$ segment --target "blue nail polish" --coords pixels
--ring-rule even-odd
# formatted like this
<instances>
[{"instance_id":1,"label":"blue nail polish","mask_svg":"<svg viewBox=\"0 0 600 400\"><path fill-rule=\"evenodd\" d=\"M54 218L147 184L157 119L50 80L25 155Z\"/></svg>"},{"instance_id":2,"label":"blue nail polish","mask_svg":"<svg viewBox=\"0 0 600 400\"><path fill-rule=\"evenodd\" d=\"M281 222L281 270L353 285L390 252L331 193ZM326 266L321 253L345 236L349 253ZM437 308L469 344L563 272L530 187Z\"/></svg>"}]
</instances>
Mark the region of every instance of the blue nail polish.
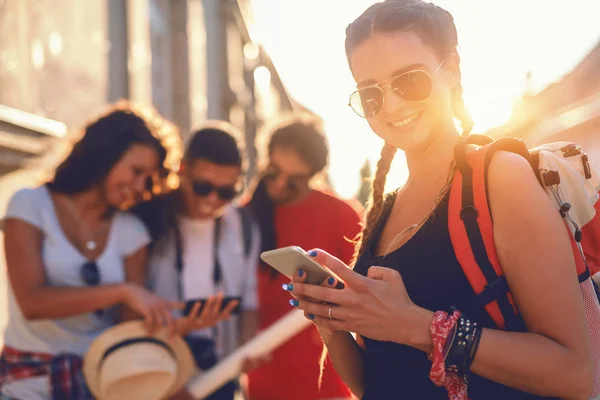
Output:
<instances>
[{"instance_id":1,"label":"blue nail polish","mask_svg":"<svg viewBox=\"0 0 600 400\"><path fill-rule=\"evenodd\" d=\"M304 275L304 271L301 269L299 269L298 272L298 276L301 277Z\"/></svg>"},{"instance_id":2,"label":"blue nail polish","mask_svg":"<svg viewBox=\"0 0 600 400\"><path fill-rule=\"evenodd\" d=\"M290 299L289 302L291 306L297 307L299 304L298 300L294 299Z\"/></svg>"},{"instance_id":3,"label":"blue nail polish","mask_svg":"<svg viewBox=\"0 0 600 400\"><path fill-rule=\"evenodd\" d=\"M313 320L315 319L315 315L313 314L309 314L307 315L308 319Z\"/></svg>"},{"instance_id":4,"label":"blue nail polish","mask_svg":"<svg viewBox=\"0 0 600 400\"><path fill-rule=\"evenodd\" d=\"M327 281L329 285L333 285L335 282L335 278L333 277L329 277Z\"/></svg>"},{"instance_id":5,"label":"blue nail polish","mask_svg":"<svg viewBox=\"0 0 600 400\"><path fill-rule=\"evenodd\" d=\"M293 290L293 285L291 284L283 284L282 287L284 290L289 291Z\"/></svg>"},{"instance_id":6,"label":"blue nail polish","mask_svg":"<svg viewBox=\"0 0 600 400\"><path fill-rule=\"evenodd\" d=\"M318 253L316 252L318 251L312 250L307 254L311 257L316 257Z\"/></svg>"}]
</instances>

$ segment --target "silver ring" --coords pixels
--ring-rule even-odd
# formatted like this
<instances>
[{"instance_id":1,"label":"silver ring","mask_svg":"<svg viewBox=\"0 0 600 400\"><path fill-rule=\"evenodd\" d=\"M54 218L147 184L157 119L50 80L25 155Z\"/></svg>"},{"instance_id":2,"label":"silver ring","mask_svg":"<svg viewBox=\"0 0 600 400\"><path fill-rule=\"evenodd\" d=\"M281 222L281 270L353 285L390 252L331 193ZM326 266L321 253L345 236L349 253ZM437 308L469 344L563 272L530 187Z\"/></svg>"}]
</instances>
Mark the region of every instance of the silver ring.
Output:
<instances>
[{"instance_id":1,"label":"silver ring","mask_svg":"<svg viewBox=\"0 0 600 400\"><path fill-rule=\"evenodd\" d=\"M328 314L329 319L331 320L333 319L331 313L332 313L332 309L333 308L329 307Z\"/></svg>"}]
</instances>

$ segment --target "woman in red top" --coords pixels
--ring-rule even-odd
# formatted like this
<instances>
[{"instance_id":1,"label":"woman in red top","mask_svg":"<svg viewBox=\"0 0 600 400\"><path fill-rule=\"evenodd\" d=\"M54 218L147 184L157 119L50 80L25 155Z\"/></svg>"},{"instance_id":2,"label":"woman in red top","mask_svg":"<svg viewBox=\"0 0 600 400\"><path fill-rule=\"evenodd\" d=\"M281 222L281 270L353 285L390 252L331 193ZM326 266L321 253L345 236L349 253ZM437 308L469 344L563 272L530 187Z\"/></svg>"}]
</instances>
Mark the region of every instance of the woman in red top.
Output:
<instances>
[{"instance_id":1,"label":"woman in red top","mask_svg":"<svg viewBox=\"0 0 600 400\"><path fill-rule=\"evenodd\" d=\"M255 213L261 229L263 251L293 245L308 249L319 246L343 260L350 261L353 253L353 244L349 241L359 233L359 215L349 204L326 193L310 188L310 180L326 167L328 155L326 140L318 126L311 122L298 119L281 124L273 133L268 146L269 164L248 205ZM319 389L319 361L323 346L317 329L311 326L275 350L271 360L249 374L249 394L251 399L267 400L272 399L305 400L351 398L351 393L327 360L321 385ZM282 285L290 280L267 265L263 265L259 270L259 302L260 328L264 329L288 313L293 308L288 304L289 294L282 290Z\"/></svg>"}]
</instances>

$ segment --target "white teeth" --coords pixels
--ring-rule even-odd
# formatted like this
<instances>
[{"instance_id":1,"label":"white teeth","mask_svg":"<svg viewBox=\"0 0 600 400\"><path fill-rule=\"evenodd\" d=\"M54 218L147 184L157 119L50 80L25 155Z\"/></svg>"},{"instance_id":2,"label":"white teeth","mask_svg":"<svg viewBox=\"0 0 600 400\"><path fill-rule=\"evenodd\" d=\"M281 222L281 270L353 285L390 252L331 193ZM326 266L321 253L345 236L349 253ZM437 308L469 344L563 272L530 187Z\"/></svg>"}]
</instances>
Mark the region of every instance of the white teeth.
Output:
<instances>
[{"instance_id":1,"label":"white teeth","mask_svg":"<svg viewBox=\"0 0 600 400\"><path fill-rule=\"evenodd\" d=\"M396 128L408 125L409 124L416 120L418 116L418 114L417 114L410 116L401 120L393 122L390 124L395 128Z\"/></svg>"}]
</instances>

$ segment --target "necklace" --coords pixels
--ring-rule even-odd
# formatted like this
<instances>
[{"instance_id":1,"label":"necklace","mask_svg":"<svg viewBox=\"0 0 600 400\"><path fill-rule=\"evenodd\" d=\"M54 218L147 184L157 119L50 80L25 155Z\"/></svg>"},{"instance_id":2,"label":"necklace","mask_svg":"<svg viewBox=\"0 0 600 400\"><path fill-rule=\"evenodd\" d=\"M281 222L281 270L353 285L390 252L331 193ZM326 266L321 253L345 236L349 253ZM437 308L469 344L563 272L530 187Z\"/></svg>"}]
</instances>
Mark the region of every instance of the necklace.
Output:
<instances>
[{"instance_id":1,"label":"necklace","mask_svg":"<svg viewBox=\"0 0 600 400\"><path fill-rule=\"evenodd\" d=\"M84 240L84 246L88 251L92 252L96 250L98 246L97 239L105 230L105 226L101 226L101 227L94 231L85 223L80 213L75 206L74 202L69 196L65 196L67 206L72 216L78 223L79 231L83 230L85 239Z\"/></svg>"},{"instance_id":2,"label":"necklace","mask_svg":"<svg viewBox=\"0 0 600 400\"><path fill-rule=\"evenodd\" d=\"M450 169L448 177L444 185L436 197L432 208L416 223L404 229L399 233L396 236L391 242L387 249L386 254L392 249L394 245L398 243L409 233L426 223L426 222L437 208L447 192L451 185L454 175L455 168L455 164L454 159L450 165Z\"/></svg>"}]
</instances>

